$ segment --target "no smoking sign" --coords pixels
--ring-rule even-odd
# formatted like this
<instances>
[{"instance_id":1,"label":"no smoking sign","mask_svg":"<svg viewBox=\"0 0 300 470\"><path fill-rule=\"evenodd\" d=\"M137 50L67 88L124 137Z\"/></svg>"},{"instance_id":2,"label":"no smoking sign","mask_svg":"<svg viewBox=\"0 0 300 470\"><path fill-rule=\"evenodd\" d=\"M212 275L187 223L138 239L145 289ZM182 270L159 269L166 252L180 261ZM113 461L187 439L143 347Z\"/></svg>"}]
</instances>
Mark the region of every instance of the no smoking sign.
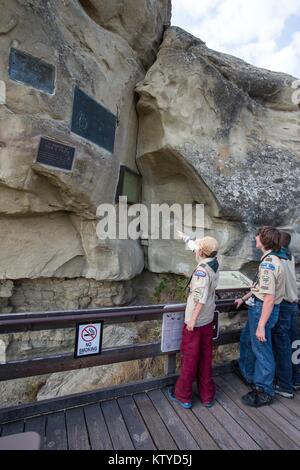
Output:
<instances>
[{"instance_id":1,"label":"no smoking sign","mask_svg":"<svg viewBox=\"0 0 300 470\"><path fill-rule=\"evenodd\" d=\"M93 323L77 324L76 329L75 351L74 356L76 358L84 356L89 356L94 355L101 354L103 325L103 322L99 322L97 323Z\"/></svg>"}]
</instances>

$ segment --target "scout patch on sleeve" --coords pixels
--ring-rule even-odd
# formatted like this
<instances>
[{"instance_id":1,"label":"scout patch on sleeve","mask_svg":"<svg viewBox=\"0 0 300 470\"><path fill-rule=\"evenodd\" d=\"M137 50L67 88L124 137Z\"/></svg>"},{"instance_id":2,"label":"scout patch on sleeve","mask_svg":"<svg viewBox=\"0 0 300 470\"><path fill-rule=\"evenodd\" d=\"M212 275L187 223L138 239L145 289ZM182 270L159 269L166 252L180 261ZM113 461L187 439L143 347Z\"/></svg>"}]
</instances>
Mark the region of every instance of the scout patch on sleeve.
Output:
<instances>
[{"instance_id":1,"label":"scout patch on sleeve","mask_svg":"<svg viewBox=\"0 0 300 470\"><path fill-rule=\"evenodd\" d=\"M194 299L197 300L202 300L204 296L205 292L205 289L203 288L196 288L193 293L194 295Z\"/></svg>"},{"instance_id":2,"label":"scout patch on sleeve","mask_svg":"<svg viewBox=\"0 0 300 470\"><path fill-rule=\"evenodd\" d=\"M261 264L261 268L268 270L274 271L276 268L274 264L266 262L264 262Z\"/></svg>"},{"instance_id":3,"label":"scout patch on sleeve","mask_svg":"<svg viewBox=\"0 0 300 470\"><path fill-rule=\"evenodd\" d=\"M195 270L194 276L198 277L196 278L198 279L202 277L206 277L207 276L206 272L198 270L196 272Z\"/></svg>"}]
</instances>

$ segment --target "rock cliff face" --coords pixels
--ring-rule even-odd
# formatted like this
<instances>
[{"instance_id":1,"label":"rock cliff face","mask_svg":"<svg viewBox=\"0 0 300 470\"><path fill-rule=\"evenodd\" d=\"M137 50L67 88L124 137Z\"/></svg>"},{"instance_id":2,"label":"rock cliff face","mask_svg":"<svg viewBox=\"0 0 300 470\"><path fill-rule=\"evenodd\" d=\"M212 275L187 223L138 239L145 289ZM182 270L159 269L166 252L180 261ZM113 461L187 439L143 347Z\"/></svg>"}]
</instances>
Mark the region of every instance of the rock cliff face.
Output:
<instances>
[{"instance_id":1,"label":"rock cliff face","mask_svg":"<svg viewBox=\"0 0 300 470\"><path fill-rule=\"evenodd\" d=\"M102 203L115 203L116 192L121 164L136 172L136 151L138 127L135 86L145 76L146 70L154 62L165 26L170 24L170 0L116 1L105 2L93 0L1 0L0 33L0 312L88 308L128 304L134 296L130 281L144 269L144 252L138 241L123 240L101 241L96 237L96 209ZM75 149L74 163L67 168L40 163L41 139L45 139L48 146L41 157L48 162L50 145L64 144L63 160L68 163L69 152ZM5 339L8 355L13 353L15 358L31 350L40 354L40 341L9 334ZM56 345L55 335L50 332L42 337L49 351ZM25 393L26 385L18 382L15 400ZM106 338L112 344L118 340L108 330ZM15 384L2 384L9 396ZM102 371L95 371L96 382L101 381Z\"/></svg>"},{"instance_id":2,"label":"rock cliff face","mask_svg":"<svg viewBox=\"0 0 300 470\"><path fill-rule=\"evenodd\" d=\"M137 88L140 98L138 104L140 122L138 150L138 164L144 178L144 200L148 203L203 203L205 207L205 229L215 235L221 243L222 269L245 267L256 255L254 248L254 232L257 225L272 224L290 229L293 233L293 246L299 258L300 252L299 210L300 192L298 183L300 174L300 109L292 100L294 77L257 68L231 56L210 50L202 41L176 27L172 27L166 32L155 63ZM190 269L189 254L185 254L179 244L162 241L149 241L148 262L151 271L187 273ZM180 262L174 262L174 249Z\"/></svg>"},{"instance_id":3,"label":"rock cliff face","mask_svg":"<svg viewBox=\"0 0 300 470\"><path fill-rule=\"evenodd\" d=\"M18 288L22 279L89 279L97 281L127 281L139 275L144 267L144 253L138 241L129 240L101 241L96 236L96 209L100 203L115 203L120 163L137 172L136 161L143 178L143 203L203 203L205 207L204 229L214 233L221 243L222 269L247 267L254 256L253 229L264 222L289 228L293 233L293 243L296 249L300 238L299 188L299 107L291 101L293 77L256 68L236 58L210 50L202 41L176 27L167 28L156 60L146 74L145 68L153 63L164 29L170 21L170 2L166 0L132 2L92 0L56 1L2 0L0 70L1 91L0 124L0 279L18 281ZM146 266L153 272L189 273L194 260L179 242L149 240L146 252ZM86 115L81 114L83 104L75 101L78 90L104 107L117 121L111 149L98 143L84 131L96 117L94 108ZM75 148L75 159L71 172L37 162L37 155L41 137ZM35 71L37 59L52 72L53 90L41 90L49 77L36 74L37 83L32 84L28 68ZM138 92L139 132L134 90ZM25 54L20 65L12 53ZM9 309L7 297L3 297L2 308ZM77 115L79 132L72 127Z\"/></svg>"},{"instance_id":4,"label":"rock cliff face","mask_svg":"<svg viewBox=\"0 0 300 470\"><path fill-rule=\"evenodd\" d=\"M257 254L254 248L254 231L260 224L273 224L287 229L292 233L294 251L300 263L300 161L300 110L292 100L294 77L257 68L231 56L210 50L202 41L176 27L170 27L171 0L0 0L0 312L90 308L127 304L133 301L135 290L144 294L149 287L140 275L146 266L150 280L153 273L189 274L194 264L194 256L178 241L146 240L143 247L137 240L98 240L96 233L96 209L102 203L115 203L121 164L142 175L142 202L148 205L154 203L205 204L204 222L198 226L219 239L222 269L243 269L250 272ZM47 382L39 393L39 398L81 391L108 383L120 366L52 375L39 379ZM74 331L53 335L48 332L40 336L9 335L5 337L9 358L40 353L42 349L61 348L64 343L72 348ZM116 346L137 340L134 328L115 327L106 329L105 345ZM1 395L15 393L15 401L27 393L28 385L16 381L12 384L0 384ZM36 392L42 383L38 378L28 386ZM53 161L53 145L62 159L58 163ZM196 227L193 221L186 231Z\"/></svg>"},{"instance_id":5,"label":"rock cliff face","mask_svg":"<svg viewBox=\"0 0 300 470\"><path fill-rule=\"evenodd\" d=\"M109 0L80 0L81 4L89 16L98 24L104 28L120 35L126 40L142 61L143 65L147 68L155 61L158 48L162 41L163 27L170 26L171 14L171 0Z\"/></svg>"},{"instance_id":6,"label":"rock cliff face","mask_svg":"<svg viewBox=\"0 0 300 470\"><path fill-rule=\"evenodd\" d=\"M134 170L137 132L137 120L135 108L134 86L145 74L139 55L132 49L131 44L153 56L163 31L163 25L167 20L167 1L157 1L152 9L148 1L142 3L136 17L131 4L132 14L125 19L124 2L98 2L58 1L2 0L0 26L1 40L0 65L3 103L0 108L0 214L1 218L0 239L0 279L54 277L86 278L118 280L134 278L143 268L143 252L137 242L100 242L96 236L96 208L102 202L114 203L120 163L124 163ZM98 145L71 132L70 125L72 118L75 86L102 105L117 118L117 123L113 154ZM41 136L75 147L75 162L71 173L35 162ZM37 85L29 86L26 82L38 66L33 58L51 67L54 75L54 89L49 92L41 91L40 86L45 84L45 75L40 74ZM150 29L140 45L133 35L135 26L143 27L140 18L145 8L147 13L144 18ZM28 65L12 63L12 53L26 53ZM101 27L92 20L95 12L98 19L102 18ZM124 27L120 32L116 17ZM88 118L92 120L96 117L90 112ZM26 78L21 84L20 73Z\"/></svg>"}]
</instances>

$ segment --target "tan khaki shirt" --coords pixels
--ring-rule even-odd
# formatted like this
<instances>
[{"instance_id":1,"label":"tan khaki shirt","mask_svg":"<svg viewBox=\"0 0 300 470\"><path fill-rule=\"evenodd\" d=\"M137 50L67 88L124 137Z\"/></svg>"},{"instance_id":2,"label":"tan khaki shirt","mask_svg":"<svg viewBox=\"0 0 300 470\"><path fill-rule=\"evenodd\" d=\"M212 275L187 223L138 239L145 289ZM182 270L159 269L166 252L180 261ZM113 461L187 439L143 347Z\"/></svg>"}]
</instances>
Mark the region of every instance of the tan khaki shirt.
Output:
<instances>
[{"instance_id":1,"label":"tan khaki shirt","mask_svg":"<svg viewBox=\"0 0 300 470\"><path fill-rule=\"evenodd\" d=\"M270 255L266 256L264 254L264 258L261 262L259 266L259 272L258 279L257 283L252 286L251 291L257 298L263 301L265 294L270 294L275 296L275 304L280 304L284 298L285 292L285 281L284 274L282 266L281 261L278 257L274 255Z\"/></svg>"},{"instance_id":2,"label":"tan khaki shirt","mask_svg":"<svg viewBox=\"0 0 300 470\"><path fill-rule=\"evenodd\" d=\"M284 300L288 301L289 302L297 302L298 300L298 293L296 277L295 266L295 259L293 256L291 260L286 260L282 259L281 262L283 270L285 281L285 289Z\"/></svg>"},{"instance_id":3,"label":"tan khaki shirt","mask_svg":"<svg viewBox=\"0 0 300 470\"><path fill-rule=\"evenodd\" d=\"M211 267L206 264L214 258L205 258L199 262L192 276L189 286L189 293L185 313L185 323L187 324L191 318L195 307L197 303L204 304L199 316L195 325L197 327L207 325L213 321L216 304L215 303L215 291L218 283L219 273L214 271Z\"/></svg>"}]
</instances>

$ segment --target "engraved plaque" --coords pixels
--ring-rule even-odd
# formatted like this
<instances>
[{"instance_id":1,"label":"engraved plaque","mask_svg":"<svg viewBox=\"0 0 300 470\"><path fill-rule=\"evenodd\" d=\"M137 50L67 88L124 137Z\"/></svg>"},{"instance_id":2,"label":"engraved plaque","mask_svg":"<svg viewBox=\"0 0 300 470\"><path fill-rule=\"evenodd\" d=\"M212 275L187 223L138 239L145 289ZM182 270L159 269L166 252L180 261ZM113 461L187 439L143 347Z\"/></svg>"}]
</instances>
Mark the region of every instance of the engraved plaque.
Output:
<instances>
[{"instance_id":1,"label":"engraved plaque","mask_svg":"<svg viewBox=\"0 0 300 470\"><path fill-rule=\"evenodd\" d=\"M36 162L54 167L60 169L69 171L72 170L73 163L75 154L75 148L59 142L45 138L41 138L37 157Z\"/></svg>"},{"instance_id":2,"label":"engraved plaque","mask_svg":"<svg viewBox=\"0 0 300 470\"><path fill-rule=\"evenodd\" d=\"M55 68L53 65L49 64L44 61L14 48L12 48L10 52L9 65L9 77L13 80L24 83L37 89L51 94L54 92L55 78Z\"/></svg>"},{"instance_id":3,"label":"engraved plaque","mask_svg":"<svg viewBox=\"0 0 300 470\"><path fill-rule=\"evenodd\" d=\"M109 151L109 152L113 154L114 146L117 117L77 87L75 87L72 118L71 130L78 135Z\"/></svg>"},{"instance_id":4,"label":"engraved plaque","mask_svg":"<svg viewBox=\"0 0 300 470\"><path fill-rule=\"evenodd\" d=\"M140 202L141 186L141 176L125 166L121 165L120 167L119 180L117 188L116 197L116 201L118 202L120 196L127 196L127 202L132 204Z\"/></svg>"}]
</instances>

